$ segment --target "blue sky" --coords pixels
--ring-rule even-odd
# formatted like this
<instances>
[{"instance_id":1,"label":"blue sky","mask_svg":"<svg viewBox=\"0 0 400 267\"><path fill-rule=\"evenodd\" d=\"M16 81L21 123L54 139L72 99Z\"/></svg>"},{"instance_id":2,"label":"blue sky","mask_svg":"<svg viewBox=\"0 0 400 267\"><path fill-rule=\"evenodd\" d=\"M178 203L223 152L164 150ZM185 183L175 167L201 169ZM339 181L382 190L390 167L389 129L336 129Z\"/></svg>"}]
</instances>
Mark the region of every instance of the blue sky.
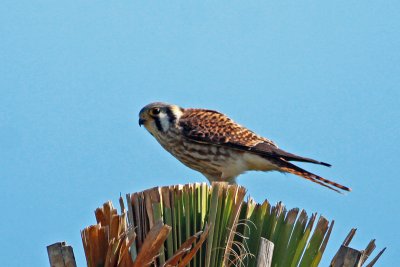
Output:
<instances>
[{"instance_id":1,"label":"blue sky","mask_svg":"<svg viewBox=\"0 0 400 267\"><path fill-rule=\"evenodd\" d=\"M398 262L400 235L395 229L400 219L399 199L400 67L400 5L398 1L296 1L218 1L190 2L164 1L3 1L0 10L0 188L2 216L0 222L0 257L4 266L44 266L48 265L46 245L63 240L73 245L79 266L85 265L79 230L95 222L93 210L109 199L116 203L119 195L161 185L206 181L202 175L185 167L163 150L144 129L138 127L137 115L142 106L154 101L166 101L186 107L199 107L215 109L227 114L238 122L275 141L282 148L294 153L332 163L332 168L301 164L309 170L354 188L352 193L343 196L292 175L250 172L240 177L239 181L256 200L283 201L289 208L298 207L335 219L335 227L322 263L326 266L351 227L359 228L352 247L363 249L371 238L376 238L378 248L389 247L377 266L395 266Z\"/></svg>"}]
</instances>

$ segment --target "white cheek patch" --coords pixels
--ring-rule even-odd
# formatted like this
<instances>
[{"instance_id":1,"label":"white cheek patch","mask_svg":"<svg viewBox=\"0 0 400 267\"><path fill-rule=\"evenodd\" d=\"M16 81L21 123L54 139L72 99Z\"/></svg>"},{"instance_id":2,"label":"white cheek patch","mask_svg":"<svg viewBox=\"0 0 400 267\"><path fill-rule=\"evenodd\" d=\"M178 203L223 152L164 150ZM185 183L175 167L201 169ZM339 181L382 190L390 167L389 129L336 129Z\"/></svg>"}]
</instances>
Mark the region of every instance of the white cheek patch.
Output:
<instances>
[{"instance_id":1,"label":"white cheek patch","mask_svg":"<svg viewBox=\"0 0 400 267\"><path fill-rule=\"evenodd\" d=\"M159 118L163 132L164 132L168 130L170 126L169 118L167 114L165 113L160 113L159 116Z\"/></svg>"}]
</instances>

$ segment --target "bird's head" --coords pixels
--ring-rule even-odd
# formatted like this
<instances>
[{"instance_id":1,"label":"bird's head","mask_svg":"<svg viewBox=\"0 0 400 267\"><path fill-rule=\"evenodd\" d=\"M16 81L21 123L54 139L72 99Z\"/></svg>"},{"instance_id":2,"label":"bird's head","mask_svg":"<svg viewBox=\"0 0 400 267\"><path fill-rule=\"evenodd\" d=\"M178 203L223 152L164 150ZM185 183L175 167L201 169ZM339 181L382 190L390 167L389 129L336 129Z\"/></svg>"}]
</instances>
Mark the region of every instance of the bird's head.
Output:
<instances>
[{"instance_id":1,"label":"bird's head","mask_svg":"<svg viewBox=\"0 0 400 267\"><path fill-rule=\"evenodd\" d=\"M178 106L160 102L156 102L147 105L140 110L139 115L139 126L144 125L147 130L153 135L157 136L158 135L167 132L170 128L175 126L177 121L181 116L183 112L182 108Z\"/></svg>"}]
</instances>

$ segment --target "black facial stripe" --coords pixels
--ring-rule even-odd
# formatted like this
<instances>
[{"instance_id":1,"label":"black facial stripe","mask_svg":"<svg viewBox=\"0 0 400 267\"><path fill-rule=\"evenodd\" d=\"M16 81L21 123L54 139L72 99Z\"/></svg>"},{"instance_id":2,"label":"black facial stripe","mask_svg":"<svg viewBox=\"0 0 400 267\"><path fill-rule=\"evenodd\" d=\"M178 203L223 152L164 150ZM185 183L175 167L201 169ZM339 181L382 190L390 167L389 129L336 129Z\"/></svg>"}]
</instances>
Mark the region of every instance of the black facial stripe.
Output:
<instances>
[{"instance_id":1,"label":"black facial stripe","mask_svg":"<svg viewBox=\"0 0 400 267\"><path fill-rule=\"evenodd\" d=\"M166 111L168 118L170 124L174 124L176 120L177 119L175 115L172 111L170 107L167 107Z\"/></svg>"},{"instance_id":2,"label":"black facial stripe","mask_svg":"<svg viewBox=\"0 0 400 267\"><path fill-rule=\"evenodd\" d=\"M161 124L160 118L158 117L154 117L155 122L157 129L161 132L163 132L163 128Z\"/></svg>"}]
</instances>

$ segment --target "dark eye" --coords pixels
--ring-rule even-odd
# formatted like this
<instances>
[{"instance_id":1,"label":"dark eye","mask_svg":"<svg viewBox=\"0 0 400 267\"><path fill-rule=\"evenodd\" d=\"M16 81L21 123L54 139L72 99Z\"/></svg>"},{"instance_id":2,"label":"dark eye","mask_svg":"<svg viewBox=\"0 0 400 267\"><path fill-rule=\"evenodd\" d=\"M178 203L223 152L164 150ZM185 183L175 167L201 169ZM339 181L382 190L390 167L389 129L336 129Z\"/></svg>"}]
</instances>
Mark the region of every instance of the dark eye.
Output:
<instances>
[{"instance_id":1,"label":"dark eye","mask_svg":"<svg viewBox=\"0 0 400 267\"><path fill-rule=\"evenodd\" d=\"M153 115L158 115L160 113L160 109L158 108L154 108L150 110L150 114Z\"/></svg>"}]
</instances>

